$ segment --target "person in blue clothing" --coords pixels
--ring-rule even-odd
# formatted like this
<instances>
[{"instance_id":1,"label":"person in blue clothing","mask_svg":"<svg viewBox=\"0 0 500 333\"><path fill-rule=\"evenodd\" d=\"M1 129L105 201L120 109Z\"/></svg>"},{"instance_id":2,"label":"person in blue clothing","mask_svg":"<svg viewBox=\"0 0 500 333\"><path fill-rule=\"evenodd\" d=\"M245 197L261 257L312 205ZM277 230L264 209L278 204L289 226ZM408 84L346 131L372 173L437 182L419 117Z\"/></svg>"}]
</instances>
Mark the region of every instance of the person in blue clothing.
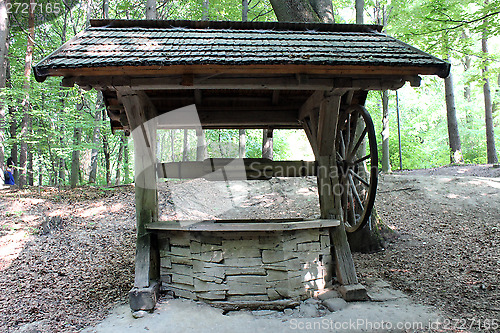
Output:
<instances>
[{"instance_id":1,"label":"person in blue clothing","mask_svg":"<svg viewBox=\"0 0 500 333\"><path fill-rule=\"evenodd\" d=\"M6 169L4 173L5 185L15 185L15 183L13 173L13 161L11 157L10 156L7 160L7 165Z\"/></svg>"}]
</instances>

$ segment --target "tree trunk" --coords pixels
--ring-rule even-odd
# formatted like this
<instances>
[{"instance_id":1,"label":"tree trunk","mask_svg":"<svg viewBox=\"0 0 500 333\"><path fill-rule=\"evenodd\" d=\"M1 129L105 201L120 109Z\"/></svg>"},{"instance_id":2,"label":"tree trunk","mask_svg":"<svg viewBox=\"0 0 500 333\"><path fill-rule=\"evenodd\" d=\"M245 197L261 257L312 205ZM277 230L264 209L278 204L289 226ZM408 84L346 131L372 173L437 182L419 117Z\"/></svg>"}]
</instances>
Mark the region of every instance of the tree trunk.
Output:
<instances>
[{"instance_id":1,"label":"tree trunk","mask_svg":"<svg viewBox=\"0 0 500 333\"><path fill-rule=\"evenodd\" d=\"M445 80L446 108L447 106L447 119L449 140L450 152L450 163L463 163L463 158L461 150L461 142L458 129L458 123L456 115L455 99L454 94L454 89L452 77L451 73Z\"/></svg>"},{"instance_id":2,"label":"tree trunk","mask_svg":"<svg viewBox=\"0 0 500 333\"><path fill-rule=\"evenodd\" d=\"M483 83L483 87L485 110L486 140L487 150L487 162L490 164L494 164L498 163L498 159L495 144L495 140L493 118L493 112L491 94L490 84L488 76L488 67L489 66L485 65L482 70L484 85ZM488 42L487 33L486 29L483 33L481 42L482 46L483 57L487 59L489 54L488 51Z\"/></svg>"},{"instance_id":3,"label":"tree trunk","mask_svg":"<svg viewBox=\"0 0 500 333\"><path fill-rule=\"evenodd\" d=\"M273 160L273 129L264 129L263 132L262 153L262 158L266 158L272 160Z\"/></svg>"},{"instance_id":4,"label":"tree trunk","mask_svg":"<svg viewBox=\"0 0 500 333\"><path fill-rule=\"evenodd\" d=\"M245 22L248 20L248 13L249 9L248 4L248 0L242 0L242 21Z\"/></svg>"},{"instance_id":5,"label":"tree trunk","mask_svg":"<svg viewBox=\"0 0 500 333\"><path fill-rule=\"evenodd\" d=\"M32 63L34 42L35 27L34 9L36 5L35 0L30 0L28 8L28 25L27 46L25 58L24 77L24 81L23 88L25 92L25 96L22 103L23 109L23 115L21 123L21 128L20 139L21 137L19 167L20 169L19 184L20 189L27 184L27 162L28 148L27 139L29 135L30 111L30 98L29 94L30 84L30 79Z\"/></svg>"},{"instance_id":6,"label":"tree trunk","mask_svg":"<svg viewBox=\"0 0 500 333\"><path fill-rule=\"evenodd\" d=\"M332 1L330 0L310 0L313 9L317 15L320 21L324 23L333 23L335 22L333 12L333 8Z\"/></svg>"},{"instance_id":7,"label":"tree trunk","mask_svg":"<svg viewBox=\"0 0 500 333\"><path fill-rule=\"evenodd\" d=\"M118 155L117 160L116 166L115 185L119 185L120 183L121 164L122 164L124 150L126 142L126 139L124 134L122 133Z\"/></svg>"},{"instance_id":8,"label":"tree trunk","mask_svg":"<svg viewBox=\"0 0 500 333\"><path fill-rule=\"evenodd\" d=\"M245 158L246 148L246 131L243 129L239 129L239 158ZM242 3L242 21L246 22L248 19L248 13L249 9L248 4L248 0L243 0Z\"/></svg>"},{"instance_id":9,"label":"tree trunk","mask_svg":"<svg viewBox=\"0 0 500 333\"><path fill-rule=\"evenodd\" d=\"M27 171L28 181L28 185L33 186L34 186L34 180L33 161L33 153L30 151L28 151L28 163L27 167L28 173Z\"/></svg>"},{"instance_id":10,"label":"tree trunk","mask_svg":"<svg viewBox=\"0 0 500 333\"><path fill-rule=\"evenodd\" d=\"M284 22L323 22L323 20L319 18L311 3L311 0L270 0L274 12L278 20Z\"/></svg>"},{"instance_id":11,"label":"tree trunk","mask_svg":"<svg viewBox=\"0 0 500 333\"><path fill-rule=\"evenodd\" d=\"M75 188L76 187L79 180L80 160L80 151L79 147L81 143L81 128L75 126L74 130L73 145L72 158L71 167L70 184L71 188Z\"/></svg>"},{"instance_id":12,"label":"tree trunk","mask_svg":"<svg viewBox=\"0 0 500 333\"><path fill-rule=\"evenodd\" d=\"M7 85L8 52L9 40L8 36L9 34L9 25L7 9L7 1L0 1L0 91L5 89ZM0 180L2 185L4 182L4 164L5 154L4 150L5 136L5 126L6 106L3 100L0 98Z\"/></svg>"},{"instance_id":13,"label":"tree trunk","mask_svg":"<svg viewBox=\"0 0 500 333\"><path fill-rule=\"evenodd\" d=\"M246 152L246 133L245 129L240 129L239 132L239 158L245 158Z\"/></svg>"},{"instance_id":14,"label":"tree trunk","mask_svg":"<svg viewBox=\"0 0 500 333\"><path fill-rule=\"evenodd\" d=\"M103 19L108 19L109 17L109 0L103 0L102 10L103 12Z\"/></svg>"},{"instance_id":15,"label":"tree trunk","mask_svg":"<svg viewBox=\"0 0 500 333\"><path fill-rule=\"evenodd\" d=\"M391 172L390 160L389 143L389 100L388 91L382 91L382 109L383 113L382 122L382 134L381 132L382 140L382 171L387 173Z\"/></svg>"},{"instance_id":16,"label":"tree trunk","mask_svg":"<svg viewBox=\"0 0 500 333\"><path fill-rule=\"evenodd\" d=\"M203 0L203 9L202 20L208 20L209 18L209 7L210 5L209 0Z\"/></svg>"},{"instance_id":17,"label":"tree trunk","mask_svg":"<svg viewBox=\"0 0 500 333\"><path fill-rule=\"evenodd\" d=\"M170 130L171 148L171 161L174 162L175 162L175 134L176 130L175 129L171 129L173 130Z\"/></svg>"},{"instance_id":18,"label":"tree trunk","mask_svg":"<svg viewBox=\"0 0 500 333\"><path fill-rule=\"evenodd\" d=\"M105 161L106 182L106 183L108 187L111 183L111 179L110 160L110 155L109 146L106 134L104 133L103 132L102 138L103 146L103 150ZM105 118L105 112L106 112L103 108L102 113L102 116L104 120Z\"/></svg>"},{"instance_id":19,"label":"tree trunk","mask_svg":"<svg viewBox=\"0 0 500 333\"><path fill-rule=\"evenodd\" d=\"M356 18L356 23L359 24L364 24L364 0L355 0Z\"/></svg>"},{"instance_id":20,"label":"tree trunk","mask_svg":"<svg viewBox=\"0 0 500 333\"><path fill-rule=\"evenodd\" d=\"M188 133L188 129L184 129L183 134L183 156L182 160L184 161L188 161L189 159L189 150Z\"/></svg>"},{"instance_id":21,"label":"tree trunk","mask_svg":"<svg viewBox=\"0 0 500 333\"><path fill-rule=\"evenodd\" d=\"M123 136L125 137L123 138L125 142L124 147L124 168L123 183L128 183L129 181L130 170L129 167L129 156L128 141L127 137Z\"/></svg>"},{"instance_id":22,"label":"tree trunk","mask_svg":"<svg viewBox=\"0 0 500 333\"><path fill-rule=\"evenodd\" d=\"M99 147L98 149L99 143L100 133L101 111L97 109L95 116L94 127L92 139L92 143L93 147L91 151L91 167L89 175L89 183L92 184L96 182L98 164L99 154ZM103 95L99 93L101 96Z\"/></svg>"},{"instance_id":23,"label":"tree trunk","mask_svg":"<svg viewBox=\"0 0 500 333\"><path fill-rule=\"evenodd\" d=\"M151 20L156 20L157 18L157 10L156 5L157 7L157 1L155 0L146 0L146 19Z\"/></svg>"},{"instance_id":24,"label":"tree trunk","mask_svg":"<svg viewBox=\"0 0 500 333\"><path fill-rule=\"evenodd\" d=\"M204 132L201 128L200 130L197 130L197 155L196 160L199 161L203 161L207 156L207 150L205 142L205 137Z\"/></svg>"}]
</instances>

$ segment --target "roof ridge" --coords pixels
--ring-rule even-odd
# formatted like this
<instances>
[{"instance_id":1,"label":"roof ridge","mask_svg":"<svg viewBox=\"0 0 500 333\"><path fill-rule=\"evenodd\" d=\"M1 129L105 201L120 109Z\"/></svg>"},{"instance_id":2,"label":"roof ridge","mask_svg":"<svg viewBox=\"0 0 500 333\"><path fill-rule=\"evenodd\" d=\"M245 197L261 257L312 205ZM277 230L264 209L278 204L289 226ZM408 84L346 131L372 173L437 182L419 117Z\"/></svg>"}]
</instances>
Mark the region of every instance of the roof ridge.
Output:
<instances>
[{"instance_id":1,"label":"roof ridge","mask_svg":"<svg viewBox=\"0 0 500 333\"><path fill-rule=\"evenodd\" d=\"M108 20L90 20L91 27L114 28L142 28L146 29L151 28L174 28L197 29L218 29L241 30L264 30L287 31L304 31L339 32L381 32L383 27L379 25L340 24L293 22L266 22L218 21L201 21L179 20Z\"/></svg>"}]
</instances>

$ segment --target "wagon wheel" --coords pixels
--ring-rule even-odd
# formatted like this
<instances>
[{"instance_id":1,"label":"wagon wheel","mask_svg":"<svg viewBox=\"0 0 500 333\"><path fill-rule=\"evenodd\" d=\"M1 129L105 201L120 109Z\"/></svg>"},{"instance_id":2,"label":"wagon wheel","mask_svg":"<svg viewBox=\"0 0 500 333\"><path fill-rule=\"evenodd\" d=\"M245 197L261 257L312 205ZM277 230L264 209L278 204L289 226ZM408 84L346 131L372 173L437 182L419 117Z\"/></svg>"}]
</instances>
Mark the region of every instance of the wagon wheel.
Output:
<instances>
[{"instance_id":1,"label":"wagon wheel","mask_svg":"<svg viewBox=\"0 0 500 333\"><path fill-rule=\"evenodd\" d=\"M378 167L378 157L376 139L374 127L372 120L366 109L363 106L358 105L350 107L339 115L339 120L337 130L336 148L337 154L337 164L339 168L339 179L342 191L341 202L345 227L347 232L354 232L360 229L369 221L376 194ZM363 143L366 136L370 152L367 154Z\"/></svg>"}]
</instances>

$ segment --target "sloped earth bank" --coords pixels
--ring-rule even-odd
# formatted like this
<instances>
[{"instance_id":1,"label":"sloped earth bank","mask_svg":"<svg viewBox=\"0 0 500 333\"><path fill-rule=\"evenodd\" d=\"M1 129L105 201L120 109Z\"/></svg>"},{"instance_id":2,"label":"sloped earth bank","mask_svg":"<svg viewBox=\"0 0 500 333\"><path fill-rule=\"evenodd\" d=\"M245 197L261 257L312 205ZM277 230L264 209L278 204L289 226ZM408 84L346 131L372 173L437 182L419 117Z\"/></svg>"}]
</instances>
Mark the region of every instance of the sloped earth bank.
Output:
<instances>
[{"instance_id":1,"label":"sloped earth bank","mask_svg":"<svg viewBox=\"0 0 500 333\"><path fill-rule=\"evenodd\" d=\"M223 315L219 310L187 301L162 299L159 310L140 319L133 319L126 305L116 307L105 322L87 331L147 331L168 332L174 326L178 332L229 331L298 331L322 324L327 332L334 324L360 318L375 325L383 320L411 322L435 322L437 313L445 317L437 331L479 331L489 328L495 332L500 316L500 225L500 170L485 166L469 166L410 171L381 176L376 205L379 213L392 230L385 250L375 254L354 254L360 281L366 284L377 302L353 303L342 310L332 313L316 302L303 303L299 309L283 313L261 312L253 313L245 312ZM0 190L0 332L76 332L105 318L112 308L125 302L133 280L134 224L133 187L125 187L107 191L89 188L67 191L44 189L40 194L35 190L24 192L6 189ZM243 182L228 184L200 180L163 184L160 191L161 217L168 219L316 217L319 213L314 178L297 179L274 179L269 182ZM401 331L422 331L412 327Z\"/></svg>"}]
</instances>

